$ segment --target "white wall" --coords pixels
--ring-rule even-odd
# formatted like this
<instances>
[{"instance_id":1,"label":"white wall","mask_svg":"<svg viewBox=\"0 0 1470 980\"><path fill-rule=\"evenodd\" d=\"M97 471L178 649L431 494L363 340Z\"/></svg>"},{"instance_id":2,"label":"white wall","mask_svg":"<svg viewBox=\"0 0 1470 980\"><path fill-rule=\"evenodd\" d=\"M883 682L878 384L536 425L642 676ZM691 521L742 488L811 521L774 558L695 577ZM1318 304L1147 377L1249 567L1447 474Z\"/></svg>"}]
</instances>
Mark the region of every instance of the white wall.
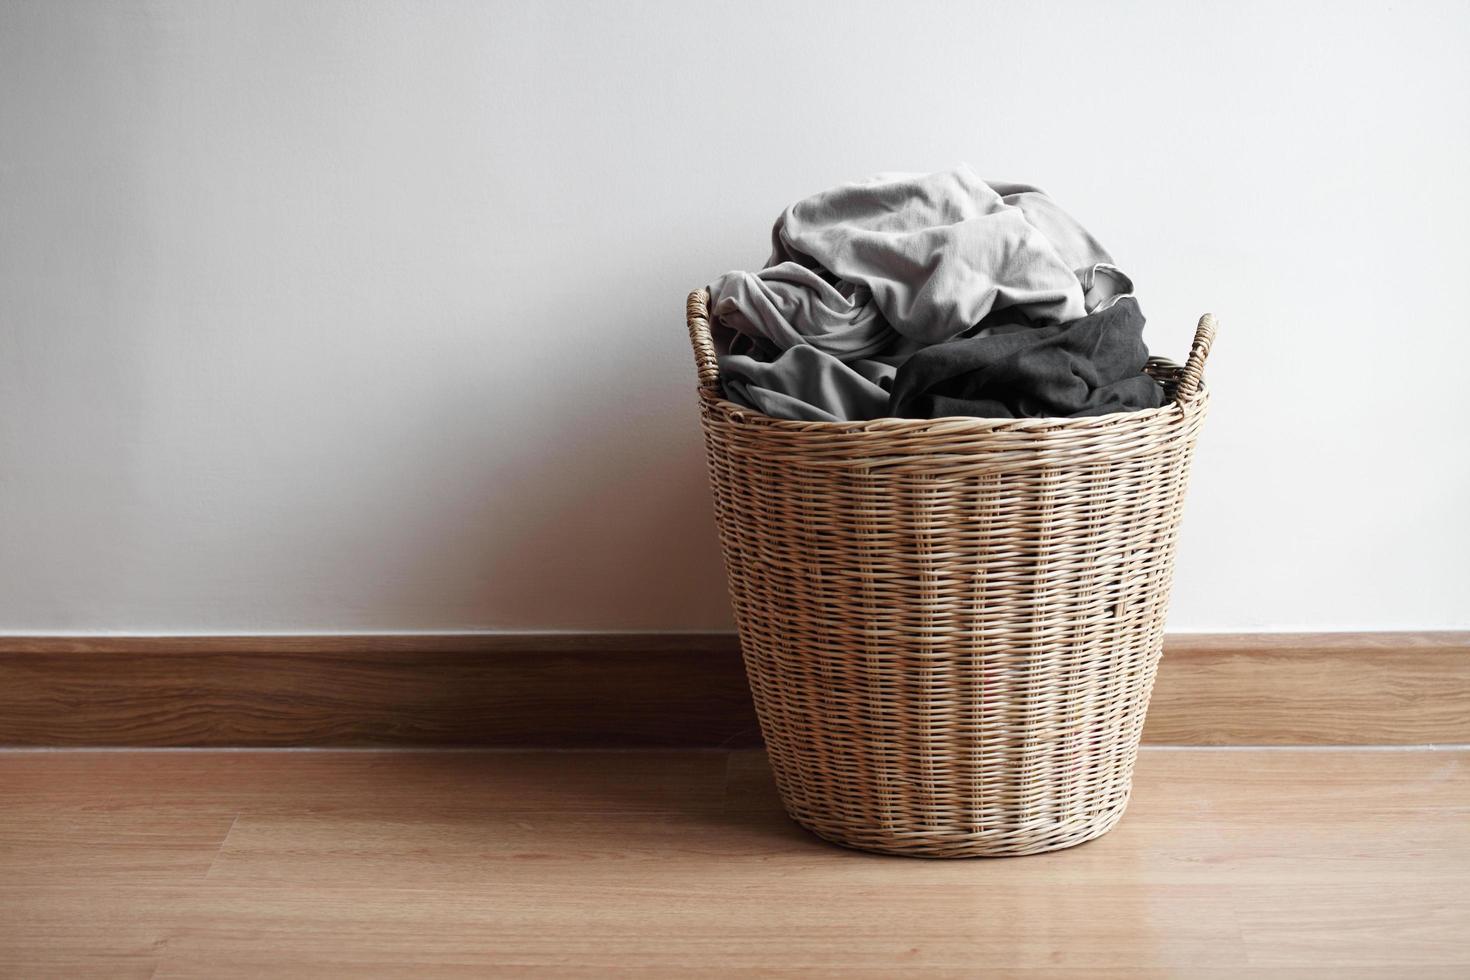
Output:
<instances>
[{"instance_id":1,"label":"white wall","mask_svg":"<svg viewBox=\"0 0 1470 980\"><path fill-rule=\"evenodd\" d=\"M1448 3L845 3L197 2L0 0L0 631L209 631L728 628L729 622L704 475L681 307L687 289L765 258L769 221L792 199L865 172L972 164L983 174L1038 182L1102 238L1139 283L1154 350L1182 357L1198 313L1215 310L1224 325L1210 374L1216 396L1189 500L1172 629L1470 627L1470 313L1470 4Z\"/></svg>"}]
</instances>

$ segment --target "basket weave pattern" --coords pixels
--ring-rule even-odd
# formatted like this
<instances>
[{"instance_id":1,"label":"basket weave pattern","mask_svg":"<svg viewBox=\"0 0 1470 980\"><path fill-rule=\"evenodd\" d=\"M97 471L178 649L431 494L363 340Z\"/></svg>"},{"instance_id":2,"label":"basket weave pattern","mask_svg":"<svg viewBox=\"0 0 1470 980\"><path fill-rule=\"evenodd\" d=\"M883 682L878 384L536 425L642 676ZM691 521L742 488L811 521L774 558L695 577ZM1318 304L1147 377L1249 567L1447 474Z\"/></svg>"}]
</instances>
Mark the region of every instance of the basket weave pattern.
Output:
<instances>
[{"instance_id":1,"label":"basket weave pattern","mask_svg":"<svg viewBox=\"0 0 1470 980\"><path fill-rule=\"evenodd\" d=\"M1171 398L1163 408L1079 420L891 419L845 423L795 422L767 417L722 399L707 317L708 294L701 289L689 296L687 314L700 385L701 416L729 586L750 685L781 798L793 819L825 839L862 849L932 857L1026 854L1070 846L1105 833L1122 816L1162 643L1177 534L1193 447L1208 404L1201 373L1215 329L1206 315L1184 368L1156 359L1148 364Z\"/></svg>"}]
</instances>

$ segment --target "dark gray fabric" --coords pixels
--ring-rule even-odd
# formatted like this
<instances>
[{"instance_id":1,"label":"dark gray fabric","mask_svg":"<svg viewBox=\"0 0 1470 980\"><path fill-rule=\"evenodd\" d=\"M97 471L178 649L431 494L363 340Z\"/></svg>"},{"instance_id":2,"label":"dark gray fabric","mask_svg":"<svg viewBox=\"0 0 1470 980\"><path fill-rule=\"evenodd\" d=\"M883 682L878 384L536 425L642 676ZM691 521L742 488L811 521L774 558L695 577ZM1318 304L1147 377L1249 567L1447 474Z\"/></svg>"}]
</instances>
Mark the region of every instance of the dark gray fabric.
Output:
<instances>
[{"instance_id":1,"label":"dark gray fabric","mask_svg":"<svg viewBox=\"0 0 1470 980\"><path fill-rule=\"evenodd\" d=\"M888 414L899 417L934 418L953 416L975 416L997 418L1090 416L1157 407L1163 403L1163 388L1143 371L1149 353L1141 337L1145 320L1135 298L1123 296L1107 308L1066 324L1034 325L1017 313L1003 313L982 325L976 335L925 348L907 359L894 378Z\"/></svg>"}]
</instances>

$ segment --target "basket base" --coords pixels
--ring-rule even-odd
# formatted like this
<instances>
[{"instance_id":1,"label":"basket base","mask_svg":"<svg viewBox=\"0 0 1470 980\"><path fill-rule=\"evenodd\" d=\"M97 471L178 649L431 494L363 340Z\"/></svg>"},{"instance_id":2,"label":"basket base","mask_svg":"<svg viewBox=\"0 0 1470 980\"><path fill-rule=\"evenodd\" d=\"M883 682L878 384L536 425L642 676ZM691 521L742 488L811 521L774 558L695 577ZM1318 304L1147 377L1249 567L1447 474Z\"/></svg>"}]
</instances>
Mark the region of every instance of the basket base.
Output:
<instances>
[{"instance_id":1,"label":"basket base","mask_svg":"<svg viewBox=\"0 0 1470 980\"><path fill-rule=\"evenodd\" d=\"M1087 817L1049 825L954 836L915 832L903 834L879 830L859 830L806 819L788 808L788 815L801 827L828 842L852 849L875 853L918 858L943 859L1024 856L1069 848L1097 838L1111 830L1121 819L1129 801L1128 794L1108 809Z\"/></svg>"}]
</instances>

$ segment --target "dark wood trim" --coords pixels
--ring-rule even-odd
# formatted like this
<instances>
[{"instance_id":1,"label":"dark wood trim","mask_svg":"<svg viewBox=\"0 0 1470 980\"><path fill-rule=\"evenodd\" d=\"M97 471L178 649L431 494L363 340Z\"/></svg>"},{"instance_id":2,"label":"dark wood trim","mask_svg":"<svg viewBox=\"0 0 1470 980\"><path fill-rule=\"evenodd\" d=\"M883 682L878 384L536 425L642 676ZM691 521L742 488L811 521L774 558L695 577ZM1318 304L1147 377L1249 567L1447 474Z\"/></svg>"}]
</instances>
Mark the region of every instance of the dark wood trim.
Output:
<instances>
[{"instance_id":1,"label":"dark wood trim","mask_svg":"<svg viewBox=\"0 0 1470 980\"><path fill-rule=\"evenodd\" d=\"M638 653L738 653L738 645L732 632L509 632L505 633L405 633L319 634L51 636L0 635L0 655L13 654L227 654L394 655L407 653L462 654L537 654L549 652L615 654Z\"/></svg>"},{"instance_id":2,"label":"dark wood trim","mask_svg":"<svg viewBox=\"0 0 1470 980\"><path fill-rule=\"evenodd\" d=\"M1239 745L1470 744L1470 631L1412 632L1185 634L1168 636L1144 737L1155 744Z\"/></svg>"},{"instance_id":3,"label":"dark wood trim","mask_svg":"<svg viewBox=\"0 0 1470 980\"><path fill-rule=\"evenodd\" d=\"M464 634L154 637L0 637L0 746L401 746L708 747L756 745L758 733L733 634ZM1145 736L1152 743L1205 745L1470 743L1470 632L1177 635L1169 636Z\"/></svg>"},{"instance_id":4,"label":"dark wood trim","mask_svg":"<svg viewBox=\"0 0 1470 980\"><path fill-rule=\"evenodd\" d=\"M453 635L0 638L0 745L233 746L703 746L758 743L758 732L735 641L729 634L517 634Z\"/></svg>"}]
</instances>

